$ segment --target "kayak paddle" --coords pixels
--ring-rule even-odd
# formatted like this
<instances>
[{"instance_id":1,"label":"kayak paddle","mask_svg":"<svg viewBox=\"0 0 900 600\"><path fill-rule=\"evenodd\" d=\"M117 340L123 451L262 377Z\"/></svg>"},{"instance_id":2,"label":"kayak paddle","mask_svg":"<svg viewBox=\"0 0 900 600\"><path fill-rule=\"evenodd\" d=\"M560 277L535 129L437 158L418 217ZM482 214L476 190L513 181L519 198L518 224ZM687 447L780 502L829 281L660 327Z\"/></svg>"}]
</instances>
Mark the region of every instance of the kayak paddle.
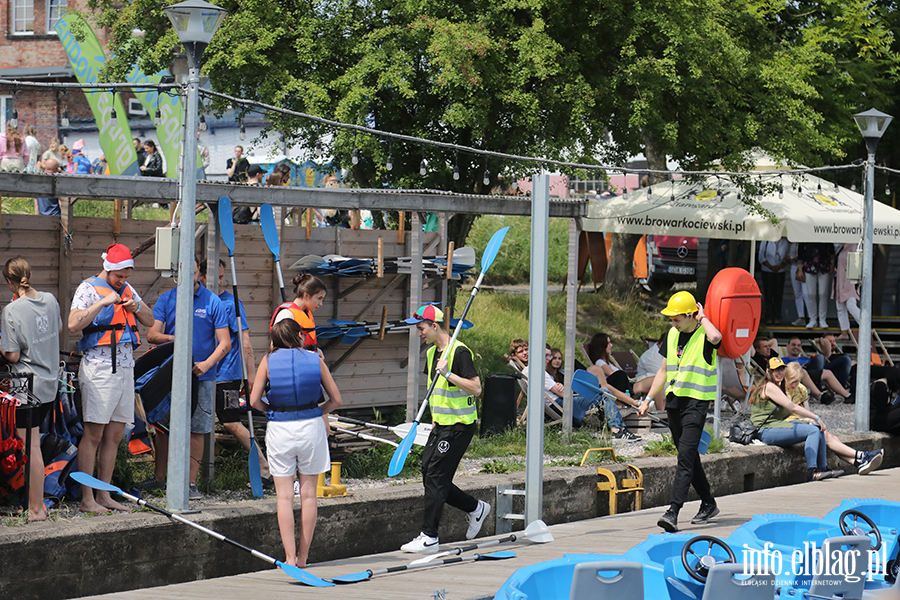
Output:
<instances>
[{"instance_id":1,"label":"kayak paddle","mask_svg":"<svg viewBox=\"0 0 900 600\"><path fill-rule=\"evenodd\" d=\"M282 302L287 302L287 298L285 288L280 262L280 245L277 228L274 217L273 209L271 204L266 203L260 206L260 222L266 244L273 255L281 292Z\"/></svg>"},{"instance_id":2,"label":"kayak paddle","mask_svg":"<svg viewBox=\"0 0 900 600\"><path fill-rule=\"evenodd\" d=\"M513 558L517 555L513 552L500 551L489 554L476 554L471 556L447 558L436 562L424 564L411 564L364 571L328 579L335 583L347 584L370 580L374 575L397 572L428 566L434 566L458 563L468 561L497 560Z\"/></svg>"},{"instance_id":3,"label":"kayak paddle","mask_svg":"<svg viewBox=\"0 0 900 600\"><path fill-rule=\"evenodd\" d=\"M462 329L462 325L483 280L485 274L490 267L497 255L509 228L505 226L494 233L488 243L482 256L481 267L481 272L473 287L471 294L451 338L447 348L452 347ZM424 400L417 414L410 431L395 451L390 463L388 472L389 476L395 476L402 471L415 437L417 427L440 375L436 373L433 378L431 383L426 392Z\"/></svg>"},{"instance_id":4,"label":"kayak paddle","mask_svg":"<svg viewBox=\"0 0 900 600\"><path fill-rule=\"evenodd\" d=\"M211 536L247 552L254 556L280 568L287 574L303 584L315 587L327 587L335 585L319 578L293 565L289 565L228 538L221 534L189 520L178 514L172 513L162 508L149 503L142 499L127 493L112 484L106 483L83 472L70 472L70 477L79 483L97 490L106 491L118 494L130 501L164 515L172 520L185 524Z\"/></svg>"},{"instance_id":5,"label":"kayak paddle","mask_svg":"<svg viewBox=\"0 0 900 600\"><path fill-rule=\"evenodd\" d=\"M533 542L538 543L546 543L554 541L552 534L546 524L541 520L534 520L521 534L512 534L506 537L500 539L465 545L451 550L440 552L412 561L411 565L415 565L431 563L446 556L454 555L458 555L464 552L507 542L513 542L519 539L528 539Z\"/></svg>"}]
</instances>

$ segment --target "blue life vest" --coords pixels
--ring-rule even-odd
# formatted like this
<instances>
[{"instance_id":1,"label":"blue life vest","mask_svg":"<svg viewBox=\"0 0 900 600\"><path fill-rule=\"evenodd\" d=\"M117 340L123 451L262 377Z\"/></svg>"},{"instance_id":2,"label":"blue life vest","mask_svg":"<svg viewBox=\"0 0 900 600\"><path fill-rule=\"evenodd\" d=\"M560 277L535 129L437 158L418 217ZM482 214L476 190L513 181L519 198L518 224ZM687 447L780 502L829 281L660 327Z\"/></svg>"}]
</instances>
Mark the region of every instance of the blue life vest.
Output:
<instances>
[{"instance_id":1,"label":"blue life vest","mask_svg":"<svg viewBox=\"0 0 900 600\"><path fill-rule=\"evenodd\" d=\"M272 409L266 413L270 421L293 421L317 418L323 416L318 401L320 397L321 377L320 359L317 353L297 348L277 349L268 355L269 389L267 393L267 401Z\"/></svg>"},{"instance_id":2,"label":"blue life vest","mask_svg":"<svg viewBox=\"0 0 900 600\"><path fill-rule=\"evenodd\" d=\"M133 313L125 311L122 305L115 304L104 307L93 320L91 324L82 331L83 336L78 343L78 349L82 352L90 348L101 345L108 345L112 346L118 343L131 342L135 347L141 344L137 331L136 321ZM123 300L133 299L133 288L126 282L121 291L117 291L104 280L95 276L84 280L93 285L100 296L104 297L113 292L118 293ZM115 341L111 338L114 331ZM118 329L111 329L114 325Z\"/></svg>"}]
</instances>

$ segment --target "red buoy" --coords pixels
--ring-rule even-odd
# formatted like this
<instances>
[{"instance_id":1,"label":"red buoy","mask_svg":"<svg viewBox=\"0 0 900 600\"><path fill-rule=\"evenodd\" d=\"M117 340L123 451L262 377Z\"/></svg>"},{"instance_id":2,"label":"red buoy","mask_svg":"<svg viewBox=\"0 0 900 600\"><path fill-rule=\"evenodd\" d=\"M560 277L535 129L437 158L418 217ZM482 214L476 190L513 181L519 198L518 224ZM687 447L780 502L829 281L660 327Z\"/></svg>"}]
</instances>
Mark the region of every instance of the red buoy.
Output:
<instances>
[{"instance_id":1,"label":"red buoy","mask_svg":"<svg viewBox=\"0 0 900 600\"><path fill-rule=\"evenodd\" d=\"M738 358L749 350L757 334L761 316L761 293L755 280L748 271L741 268L727 268L720 271L711 282L704 307L705 313L722 334L723 338L717 355L726 358Z\"/></svg>"}]
</instances>

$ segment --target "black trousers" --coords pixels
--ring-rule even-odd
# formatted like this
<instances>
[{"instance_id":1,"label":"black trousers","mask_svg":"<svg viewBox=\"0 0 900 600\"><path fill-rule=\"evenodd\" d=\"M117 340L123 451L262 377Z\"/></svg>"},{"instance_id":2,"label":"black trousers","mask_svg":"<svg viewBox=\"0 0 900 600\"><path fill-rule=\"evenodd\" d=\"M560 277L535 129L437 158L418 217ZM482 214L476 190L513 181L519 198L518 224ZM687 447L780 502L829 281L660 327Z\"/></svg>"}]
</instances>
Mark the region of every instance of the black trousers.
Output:
<instances>
[{"instance_id":1,"label":"black trousers","mask_svg":"<svg viewBox=\"0 0 900 600\"><path fill-rule=\"evenodd\" d=\"M674 443L678 450L677 465L670 501L672 510L680 511L687 498L689 488L692 484L702 501L708 503L714 501L709 483L703 470L698 449L710 402L691 398L668 395L666 402L668 420Z\"/></svg>"},{"instance_id":2,"label":"black trousers","mask_svg":"<svg viewBox=\"0 0 900 600\"><path fill-rule=\"evenodd\" d=\"M425 493L423 526L421 531L430 537L438 537L438 529L445 503L466 512L473 512L478 506L478 500L459 489L452 482L453 476L475 433L476 423L468 425L460 424L446 426L434 425L424 450L422 464L423 485Z\"/></svg>"},{"instance_id":3,"label":"black trousers","mask_svg":"<svg viewBox=\"0 0 900 600\"><path fill-rule=\"evenodd\" d=\"M781 317L783 294L785 283L785 272L769 272L761 271L761 281L763 285L763 312L765 320L770 320L777 323L781 321Z\"/></svg>"}]
</instances>

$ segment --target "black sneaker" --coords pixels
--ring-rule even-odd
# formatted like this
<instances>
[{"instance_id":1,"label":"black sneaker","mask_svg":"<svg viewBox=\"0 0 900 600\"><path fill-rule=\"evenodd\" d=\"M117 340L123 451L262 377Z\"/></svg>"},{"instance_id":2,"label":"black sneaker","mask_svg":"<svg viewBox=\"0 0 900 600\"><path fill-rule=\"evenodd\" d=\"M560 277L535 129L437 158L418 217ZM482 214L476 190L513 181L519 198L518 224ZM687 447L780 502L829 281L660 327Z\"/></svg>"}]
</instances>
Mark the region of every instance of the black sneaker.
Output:
<instances>
[{"instance_id":1,"label":"black sneaker","mask_svg":"<svg viewBox=\"0 0 900 600\"><path fill-rule=\"evenodd\" d=\"M705 524L712 518L718 515L720 512L715 502L708 504L701 503L700 509L696 516L690 522L695 525Z\"/></svg>"},{"instance_id":2,"label":"black sneaker","mask_svg":"<svg viewBox=\"0 0 900 600\"><path fill-rule=\"evenodd\" d=\"M843 470L831 470L823 468L812 468L808 470L808 481L819 481L831 478L836 478L843 475Z\"/></svg>"},{"instance_id":3,"label":"black sneaker","mask_svg":"<svg viewBox=\"0 0 900 600\"><path fill-rule=\"evenodd\" d=\"M833 403L835 399L834 393L828 391L821 393L819 400L821 404L825 405L829 405Z\"/></svg>"},{"instance_id":4,"label":"black sneaker","mask_svg":"<svg viewBox=\"0 0 900 600\"><path fill-rule=\"evenodd\" d=\"M677 513L670 508L658 519L657 525L662 528L667 532L671 533L675 533L678 531L677 522Z\"/></svg>"},{"instance_id":5,"label":"black sneaker","mask_svg":"<svg viewBox=\"0 0 900 600\"><path fill-rule=\"evenodd\" d=\"M613 438L629 442L640 442L642 438L629 431L627 428L623 427L617 432L613 433Z\"/></svg>"},{"instance_id":6,"label":"black sneaker","mask_svg":"<svg viewBox=\"0 0 900 600\"><path fill-rule=\"evenodd\" d=\"M855 404L855 397L853 394L849 394L849 395L843 398L843 404Z\"/></svg>"}]
</instances>

